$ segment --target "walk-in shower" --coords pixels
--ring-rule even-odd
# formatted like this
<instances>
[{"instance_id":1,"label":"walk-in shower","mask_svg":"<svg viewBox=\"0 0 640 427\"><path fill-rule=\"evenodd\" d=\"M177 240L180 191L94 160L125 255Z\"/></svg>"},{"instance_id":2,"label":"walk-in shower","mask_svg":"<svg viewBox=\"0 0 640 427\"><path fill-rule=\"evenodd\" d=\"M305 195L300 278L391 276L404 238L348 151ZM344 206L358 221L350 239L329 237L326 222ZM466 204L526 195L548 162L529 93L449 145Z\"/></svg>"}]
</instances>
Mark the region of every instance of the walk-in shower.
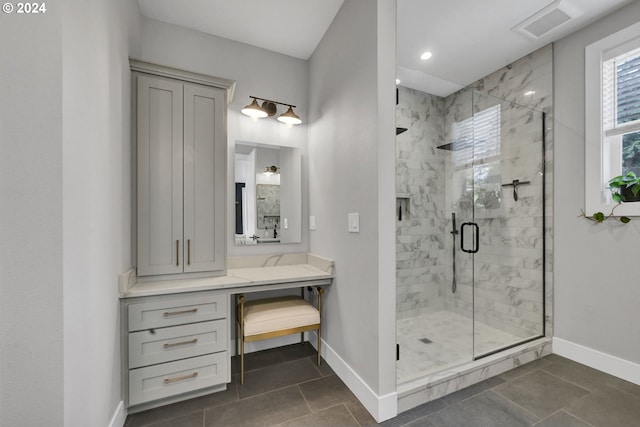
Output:
<instances>
[{"instance_id":1,"label":"walk-in shower","mask_svg":"<svg viewBox=\"0 0 640 427\"><path fill-rule=\"evenodd\" d=\"M544 336L545 222L545 116L542 112L471 89L464 90L444 98L401 87L398 91L397 126L409 129L396 137L397 151L396 181L397 203L397 338L400 356L397 365L397 381L401 384L482 358Z\"/></svg>"}]
</instances>

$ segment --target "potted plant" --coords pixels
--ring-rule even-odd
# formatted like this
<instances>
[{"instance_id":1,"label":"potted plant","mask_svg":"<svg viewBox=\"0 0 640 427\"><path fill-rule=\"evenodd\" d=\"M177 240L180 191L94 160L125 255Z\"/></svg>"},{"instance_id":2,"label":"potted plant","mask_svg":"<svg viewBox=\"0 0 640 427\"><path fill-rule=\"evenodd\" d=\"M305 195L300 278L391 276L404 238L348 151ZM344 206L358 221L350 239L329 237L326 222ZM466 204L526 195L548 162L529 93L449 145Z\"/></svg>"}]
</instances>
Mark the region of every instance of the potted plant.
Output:
<instances>
[{"instance_id":1,"label":"potted plant","mask_svg":"<svg viewBox=\"0 0 640 427\"><path fill-rule=\"evenodd\" d=\"M634 172L631 171L626 174L614 177L609 182L609 187L612 193L613 200L619 203L624 202L640 202L640 177L637 177Z\"/></svg>"},{"instance_id":2,"label":"potted plant","mask_svg":"<svg viewBox=\"0 0 640 427\"><path fill-rule=\"evenodd\" d=\"M634 202L640 202L640 177L637 177L635 173L631 171L626 174L614 177L609 182L609 189L611 190L613 200L617 203L612 209L608 216L601 212L597 212L591 216L589 216L582 210L580 216L595 222L597 223L601 223L610 218L616 219L623 223L628 223L631 219L626 216L619 217L614 215L615 208L617 208L621 203Z\"/></svg>"}]
</instances>

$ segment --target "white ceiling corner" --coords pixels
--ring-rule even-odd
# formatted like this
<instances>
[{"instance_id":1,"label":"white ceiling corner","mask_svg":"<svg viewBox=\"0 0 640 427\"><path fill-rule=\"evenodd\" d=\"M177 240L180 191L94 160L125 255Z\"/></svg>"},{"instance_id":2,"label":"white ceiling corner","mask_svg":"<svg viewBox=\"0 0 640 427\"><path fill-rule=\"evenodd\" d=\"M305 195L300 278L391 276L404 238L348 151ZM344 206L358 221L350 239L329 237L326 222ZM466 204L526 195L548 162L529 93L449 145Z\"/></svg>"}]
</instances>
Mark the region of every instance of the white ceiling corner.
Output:
<instances>
[{"instance_id":1,"label":"white ceiling corner","mask_svg":"<svg viewBox=\"0 0 640 427\"><path fill-rule=\"evenodd\" d=\"M441 96L450 94L546 45L572 33L634 0L433 0L397 0L397 77L402 81L401 85ZM344 0L137 0L144 16L266 49L305 60L309 59L342 5ZM550 5L571 12L572 19L536 38L529 37L514 28ZM427 61L420 60L419 55L429 49L434 56Z\"/></svg>"}]
</instances>

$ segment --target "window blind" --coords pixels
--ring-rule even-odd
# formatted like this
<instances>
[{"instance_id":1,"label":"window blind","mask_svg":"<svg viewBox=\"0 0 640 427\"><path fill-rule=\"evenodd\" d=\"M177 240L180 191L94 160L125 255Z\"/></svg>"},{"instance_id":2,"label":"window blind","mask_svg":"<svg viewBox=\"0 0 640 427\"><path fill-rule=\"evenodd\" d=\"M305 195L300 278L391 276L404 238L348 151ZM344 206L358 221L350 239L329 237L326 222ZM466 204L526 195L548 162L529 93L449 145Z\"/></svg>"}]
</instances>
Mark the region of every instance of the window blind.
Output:
<instances>
[{"instance_id":1,"label":"window blind","mask_svg":"<svg viewBox=\"0 0 640 427\"><path fill-rule=\"evenodd\" d=\"M454 149L452 158L454 166L461 166L471 164L475 161L500 155L501 119L501 108L499 104L476 113L474 117L452 124L452 138Z\"/></svg>"},{"instance_id":2,"label":"window blind","mask_svg":"<svg viewBox=\"0 0 640 427\"><path fill-rule=\"evenodd\" d=\"M602 82L603 88L602 99L603 129L606 136L612 136L619 135L640 130L640 48L638 48L603 62L602 69Z\"/></svg>"}]
</instances>

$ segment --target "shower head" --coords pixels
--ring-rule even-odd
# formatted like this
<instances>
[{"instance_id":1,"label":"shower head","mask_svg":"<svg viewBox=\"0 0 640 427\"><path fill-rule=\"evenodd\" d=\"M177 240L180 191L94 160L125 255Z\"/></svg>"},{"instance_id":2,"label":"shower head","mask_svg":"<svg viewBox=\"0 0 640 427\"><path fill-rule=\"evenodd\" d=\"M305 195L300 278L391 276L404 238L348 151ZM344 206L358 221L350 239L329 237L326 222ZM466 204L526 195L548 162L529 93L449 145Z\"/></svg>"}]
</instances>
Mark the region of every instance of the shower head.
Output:
<instances>
[{"instance_id":1,"label":"shower head","mask_svg":"<svg viewBox=\"0 0 640 427\"><path fill-rule=\"evenodd\" d=\"M466 140L459 140L449 143L445 144L435 147L438 149L446 150L451 151L456 151L464 149L469 147L474 144L473 143L472 141Z\"/></svg>"},{"instance_id":2,"label":"shower head","mask_svg":"<svg viewBox=\"0 0 640 427\"><path fill-rule=\"evenodd\" d=\"M454 143L450 143L442 145L435 147L438 149L446 150L451 151L456 151L457 148L456 148Z\"/></svg>"}]
</instances>

